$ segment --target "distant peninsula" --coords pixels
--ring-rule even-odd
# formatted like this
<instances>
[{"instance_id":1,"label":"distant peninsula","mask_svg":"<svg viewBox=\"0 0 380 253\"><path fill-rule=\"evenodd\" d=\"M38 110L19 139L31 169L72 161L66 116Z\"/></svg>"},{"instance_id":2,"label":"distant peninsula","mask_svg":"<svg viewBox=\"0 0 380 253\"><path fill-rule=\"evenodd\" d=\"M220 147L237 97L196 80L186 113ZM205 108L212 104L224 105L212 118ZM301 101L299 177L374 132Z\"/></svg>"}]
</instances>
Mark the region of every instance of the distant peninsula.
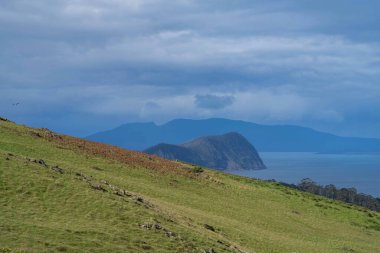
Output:
<instances>
[{"instance_id":1,"label":"distant peninsula","mask_svg":"<svg viewBox=\"0 0 380 253\"><path fill-rule=\"evenodd\" d=\"M177 160L202 166L222 170L256 170L267 169L255 148L250 142L237 132L230 132L222 135L207 136L197 138L179 145L175 145L162 143L146 149L142 152L155 155L172 160Z\"/></svg>"}]
</instances>

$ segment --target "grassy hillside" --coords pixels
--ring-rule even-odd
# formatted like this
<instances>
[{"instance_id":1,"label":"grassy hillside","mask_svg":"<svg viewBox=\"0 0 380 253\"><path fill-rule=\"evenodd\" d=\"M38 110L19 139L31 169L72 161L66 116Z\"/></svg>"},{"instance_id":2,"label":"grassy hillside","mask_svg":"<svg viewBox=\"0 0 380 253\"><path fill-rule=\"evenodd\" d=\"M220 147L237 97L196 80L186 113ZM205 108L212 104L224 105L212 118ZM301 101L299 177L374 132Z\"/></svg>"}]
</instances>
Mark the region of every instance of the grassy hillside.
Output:
<instances>
[{"instance_id":1,"label":"grassy hillside","mask_svg":"<svg viewBox=\"0 0 380 253\"><path fill-rule=\"evenodd\" d=\"M202 171L189 165L169 161L156 157L52 133L48 130L27 128L10 122L0 121L0 252L202 252L380 252L380 214L371 211L292 190L276 184L234 176L206 169Z\"/></svg>"}]
</instances>

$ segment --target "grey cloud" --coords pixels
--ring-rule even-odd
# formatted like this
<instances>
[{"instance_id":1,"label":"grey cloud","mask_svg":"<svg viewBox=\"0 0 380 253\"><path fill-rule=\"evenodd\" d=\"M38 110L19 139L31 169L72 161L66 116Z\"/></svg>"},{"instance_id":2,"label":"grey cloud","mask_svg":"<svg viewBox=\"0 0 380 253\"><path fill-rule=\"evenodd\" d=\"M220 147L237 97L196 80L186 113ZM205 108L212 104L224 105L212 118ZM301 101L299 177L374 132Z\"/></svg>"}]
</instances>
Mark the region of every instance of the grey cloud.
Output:
<instances>
[{"instance_id":1,"label":"grey cloud","mask_svg":"<svg viewBox=\"0 0 380 253\"><path fill-rule=\"evenodd\" d=\"M196 95L195 98L195 103L198 107L207 109L211 109L215 110L224 108L228 106L232 105L235 99L233 96L223 96L213 95L207 94L209 95Z\"/></svg>"},{"instance_id":2,"label":"grey cloud","mask_svg":"<svg viewBox=\"0 0 380 253\"><path fill-rule=\"evenodd\" d=\"M5 1L5 7L0 14L3 23L0 44L4 49L2 66L4 83L15 85L34 82L40 85L83 85L95 83L122 84L126 85L140 83L152 85L190 85L203 84L202 79L216 85L222 82L242 82L246 85L257 81L274 79L284 82L294 82L302 73L317 71L319 76L345 77L352 70L373 69L371 62L378 60L378 46L355 43L340 36L320 35L322 31L304 33L304 25L310 22L309 29L313 27L311 23L320 22L317 12L309 17L301 15L289 1L281 1L277 4L266 4L261 1L242 1L232 4L228 2L180 1L168 4L163 1L61 1L53 4L40 0L26 4L22 1ZM242 27L249 27L253 29L236 36L236 30ZM162 14L167 12L174 13L162 19ZM304 5L306 11L311 9ZM207 28L218 32L213 33Z\"/></svg>"},{"instance_id":3,"label":"grey cloud","mask_svg":"<svg viewBox=\"0 0 380 253\"><path fill-rule=\"evenodd\" d=\"M147 109L158 109L162 107L157 103L150 101L146 103L145 106Z\"/></svg>"}]
</instances>

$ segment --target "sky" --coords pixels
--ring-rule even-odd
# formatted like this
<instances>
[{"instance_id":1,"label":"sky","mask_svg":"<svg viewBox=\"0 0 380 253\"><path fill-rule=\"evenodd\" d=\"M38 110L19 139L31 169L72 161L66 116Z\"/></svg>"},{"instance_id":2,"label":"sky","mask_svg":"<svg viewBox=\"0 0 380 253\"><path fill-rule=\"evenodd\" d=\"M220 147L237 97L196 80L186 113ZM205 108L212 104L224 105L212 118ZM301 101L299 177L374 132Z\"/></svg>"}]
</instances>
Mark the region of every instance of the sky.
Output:
<instances>
[{"instance_id":1,"label":"sky","mask_svg":"<svg viewBox=\"0 0 380 253\"><path fill-rule=\"evenodd\" d=\"M62 133L83 136L130 122L155 122L160 124L175 118L199 119L217 117L244 120L264 124L289 124L305 126L345 136L380 137L380 14L380 1L376 0L279 0L275 1L255 0L176 0L0 0L0 116L35 127L46 127Z\"/></svg>"}]
</instances>

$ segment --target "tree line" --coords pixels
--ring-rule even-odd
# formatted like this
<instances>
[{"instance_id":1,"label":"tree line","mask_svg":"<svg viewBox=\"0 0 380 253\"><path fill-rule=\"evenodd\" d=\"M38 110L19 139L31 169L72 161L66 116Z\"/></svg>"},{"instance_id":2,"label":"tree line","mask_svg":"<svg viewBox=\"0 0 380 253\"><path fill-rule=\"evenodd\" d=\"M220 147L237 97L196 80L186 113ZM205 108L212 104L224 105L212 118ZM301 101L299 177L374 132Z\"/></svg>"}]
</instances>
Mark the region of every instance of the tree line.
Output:
<instances>
[{"instance_id":1,"label":"tree line","mask_svg":"<svg viewBox=\"0 0 380 253\"><path fill-rule=\"evenodd\" d=\"M367 208L374 211L380 212L380 198L376 198L372 196L367 194L359 193L357 191L354 187L348 188L337 188L335 185L331 184L324 186L319 185L315 182L309 178L306 178L301 180L298 184L290 184L279 182L282 185L305 192L308 192L317 195L326 197L332 199L342 201L347 203L354 204Z\"/></svg>"}]
</instances>

